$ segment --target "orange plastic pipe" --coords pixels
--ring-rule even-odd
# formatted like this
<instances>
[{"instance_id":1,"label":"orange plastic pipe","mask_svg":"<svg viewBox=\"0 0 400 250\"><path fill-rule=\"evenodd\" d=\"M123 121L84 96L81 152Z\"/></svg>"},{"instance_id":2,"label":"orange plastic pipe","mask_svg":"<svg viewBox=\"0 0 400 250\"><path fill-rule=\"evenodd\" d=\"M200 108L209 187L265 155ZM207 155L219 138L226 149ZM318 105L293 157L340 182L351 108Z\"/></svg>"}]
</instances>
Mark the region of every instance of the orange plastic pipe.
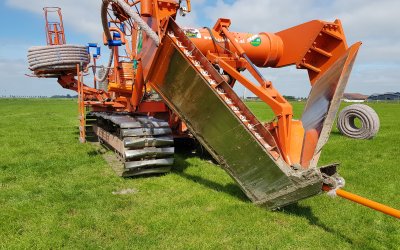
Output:
<instances>
[{"instance_id":1,"label":"orange plastic pipe","mask_svg":"<svg viewBox=\"0 0 400 250\"><path fill-rule=\"evenodd\" d=\"M352 201L368 207L386 214L394 217L400 219L400 210L395 209L379 203L365 198L349 192L345 191L341 189L336 189L336 194L341 197ZM323 186L323 190L325 191L329 191L331 189L327 186Z\"/></svg>"},{"instance_id":2,"label":"orange plastic pipe","mask_svg":"<svg viewBox=\"0 0 400 250\"><path fill-rule=\"evenodd\" d=\"M190 0L186 0L187 4L186 3L187 7L187 12L191 12L191 1Z\"/></svg>"}]
</instances>

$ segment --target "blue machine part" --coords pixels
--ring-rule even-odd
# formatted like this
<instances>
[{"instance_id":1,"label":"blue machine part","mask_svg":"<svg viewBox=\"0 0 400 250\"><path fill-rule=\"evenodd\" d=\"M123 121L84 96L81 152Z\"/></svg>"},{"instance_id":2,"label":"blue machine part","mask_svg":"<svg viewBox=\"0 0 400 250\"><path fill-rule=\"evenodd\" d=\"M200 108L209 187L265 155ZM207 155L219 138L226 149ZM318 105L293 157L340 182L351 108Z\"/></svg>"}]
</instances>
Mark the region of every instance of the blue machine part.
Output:
<instances>
[{"instance_id":1,"label":"blue machine part","mask_svg":"<svg viewBox=\"0 0 400 250\"><path fill-rule=\"evenodd\" d=\"M94 48L96 52L97 53L93 53L93 58L97 58L96 59L100 57L101 53L101 49L100 45L99 47L97 43L88 43L87 50L90 55L91 48Z\"/></svg>"},{"instance_id":2,"label":"blue machine part","mask_svg":"<svg viewBox=\"0 0 400 250\"><path fill-rule=\"evenodd\" d=\"M123 44L120 39L121 38L121 34L118 32L113 32L112 35L113 39L112 40L108 40L107 43L108 46L122 46ZM119 28L121 32L125 32L125 26L122 22L119 27L117 28ZM111 22L108 22L108 27L111 27Z\"/></svg>"},{"instance_id":3,"label":"blue machine part","mask_svg":"<svg viewBox=\"0 0 400 250\"><path fill-rule=\"evenodd\" d=\"M113 32L113 40L115 40L117 38L121 38L121 35L117 32Z\"/></svg>"},{"instance_id":4,"label":"blue machine part","mask_svg":"<svg viewBox=\"0 0 400 250\"><path fill-rule=\"evenodd\" d=\"M122 41L120 40L108 40L108 46L121 46L122 45Z\"/></svg>"}]
</instances>

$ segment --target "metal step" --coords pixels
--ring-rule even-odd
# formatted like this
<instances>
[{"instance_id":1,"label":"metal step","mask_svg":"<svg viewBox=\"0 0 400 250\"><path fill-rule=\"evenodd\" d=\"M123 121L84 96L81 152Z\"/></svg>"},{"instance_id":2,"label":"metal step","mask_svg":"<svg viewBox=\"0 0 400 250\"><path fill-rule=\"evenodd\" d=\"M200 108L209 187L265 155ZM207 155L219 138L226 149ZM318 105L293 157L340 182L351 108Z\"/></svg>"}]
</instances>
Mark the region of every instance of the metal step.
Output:
<instances>
[{"instance_id":1,"label":"metal step","mask_svg":"<svg viewBox=\"0 0 400 250\"><path fill-rule=\"evenodd\" d=\"M173 131L169 128L147 128L144 127L140 128L136 128L122 129L121 132L121 136L124 137L132 137L139 136L137 137L148 136L157 136L171 134L172 132Z\"/></svg>"},{"instance_id":2,"label":"metal step","mask_svg":"<svg viewBox=\"0 0 400 250\"><path fill-rule=\"evenodd\" d=\"M163 148L149 147L145 147L147 148L132 150L125 150L125 159L132 160L147 158L163 158L172 156L174 153L174 149L173 147Z\"/></svg>"},{"instance_id":3,"label":"metal step","mask_svg":"<svg viewBox=\"0 0 400 250\"><path fill-rule=\"evenodd\" d=\"M174 158L165 158L161 159L155 159L139 161L133 161L125 162L125 167L129 170L140 168L149 167L162 167L169 166L173 165L174 161Z\"/></svg>"},{"instance_id":4,"label":"metal step","mask_svg":"<svg viewBox=\"0 0 400 250\"><path fill-rule=\"evenodd\" d=\"M124 140L124 146L127 148L134 148L153 147L157 147L170 146L174 144L173 138L164 136L160 137L153 137L149 138L145 137L146 138L130 137L125 137Z\"/></svg>"}]
</instances>

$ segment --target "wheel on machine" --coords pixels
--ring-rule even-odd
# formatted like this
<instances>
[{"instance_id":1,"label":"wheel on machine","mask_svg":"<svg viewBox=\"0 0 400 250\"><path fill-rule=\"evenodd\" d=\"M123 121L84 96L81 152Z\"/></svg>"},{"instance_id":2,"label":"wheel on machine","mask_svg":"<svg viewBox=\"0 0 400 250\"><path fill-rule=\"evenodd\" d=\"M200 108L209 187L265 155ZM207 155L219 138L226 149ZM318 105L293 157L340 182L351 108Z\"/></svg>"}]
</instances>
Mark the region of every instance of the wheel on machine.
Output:
<instances>
[{"instance_id":1,"label":"wheel on machine","mask_svg":"<svg viewBox=\"0 0 400 250\"><path fill-rule=\"evenodd\" d=\"M351 138L358 139L371 139L377 134L379 130L380 124L379 118L376 112L370 107L366 105L362 104L354 104L344 108L338 115L337 123L337 127L340 133Z\"/></svg>"}]
</instances>

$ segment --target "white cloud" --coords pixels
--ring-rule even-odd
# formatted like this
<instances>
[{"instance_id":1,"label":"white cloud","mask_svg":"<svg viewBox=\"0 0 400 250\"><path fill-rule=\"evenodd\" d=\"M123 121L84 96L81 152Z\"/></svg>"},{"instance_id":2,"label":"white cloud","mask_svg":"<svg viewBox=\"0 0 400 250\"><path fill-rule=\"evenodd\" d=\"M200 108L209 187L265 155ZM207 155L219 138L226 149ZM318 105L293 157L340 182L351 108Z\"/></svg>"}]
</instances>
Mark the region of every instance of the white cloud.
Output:
<instances>
[{"instance_id":1,"label":"white cloud","mask_svg":"<svg viewBox=\"0 0 400 250\"><path fill-rule=\"evenodd\" d=\"M232 4L228 4L221 0L217 0L214 5L206 7L207 17L215 21L220 17L226 17L232 20L231 31L260 32L264 31L275 32L310 20L317 19L332 21L337 18L341 19L349 44L360 40L364 42L360 50L359 55L353 70L354 76L350 78L348 91L367 93L390 91L400 91L400 65L400 19L397 14L400 7L400 1L392 0L375 1L371 0L352 0L321 1L307 0L302 1L282 0L278 2L271 0L238 0ZM283 93L292 95L295 89L295 95L305 95L308 91L308 87L304 82L304 78L297 74L288 74L289 70L283 74L278 70L270 70L268 76ZM289 84L284 88L285 82L298 82L303 88L299 90L294 84Z\"/></svg>"},{"instance_id":2,"label":"white cloud","mask_svg":"<svg viewBox=\"0 0 400 250\"><path fill-rule=\"evenodd\" d=\"M48 6L54 6L61 7L65 26L71 27L71 28L80 33L87 34L90 38L99 40L102 34L101 21L100 16L101 0L39 0L30 0L29 3L25 0L6 0L6 4L11 7L20 9L35 13L39 15L43 15L43 7Z\"/></svg>"},{"instance_id":3,"label":"white cloud","mask_svg":"<svg viewBox=\"0 0 400 250\"><path fill-rule=\"evenodd\" d=\"M363 41L350 81L348 91L367 93L390 91L400 91L400 64L400 19L397 12L400 8L400 1L394 0L383 0L379 1L367 0L342 0L328 1L306 0L301 1L287 0L274 1L270 0L238 0L231 4L218 0L209 5L204 0L192 1L193 12L184 18L178 17L178 22L183 26L200 26L206 18L212 20L209 26L213 26L216 20L220 17L232 18L232 25L231 30L246 32L276 32L313 19L332 21L336 18L341 19L346 33L348 42L353 43L359 40ZM42 15L42 6L58 6L62 8L66 26L83 35L87 34L90 38L101 41L100 5L102 0L30 0L28 5L26 0L5 0L8 6L21 9ZM274 84L283 94L306 96L309 90L307 78L303 72L289 68L262 70L267 78L273 80Z\"/></svg>"}]
</instances>

